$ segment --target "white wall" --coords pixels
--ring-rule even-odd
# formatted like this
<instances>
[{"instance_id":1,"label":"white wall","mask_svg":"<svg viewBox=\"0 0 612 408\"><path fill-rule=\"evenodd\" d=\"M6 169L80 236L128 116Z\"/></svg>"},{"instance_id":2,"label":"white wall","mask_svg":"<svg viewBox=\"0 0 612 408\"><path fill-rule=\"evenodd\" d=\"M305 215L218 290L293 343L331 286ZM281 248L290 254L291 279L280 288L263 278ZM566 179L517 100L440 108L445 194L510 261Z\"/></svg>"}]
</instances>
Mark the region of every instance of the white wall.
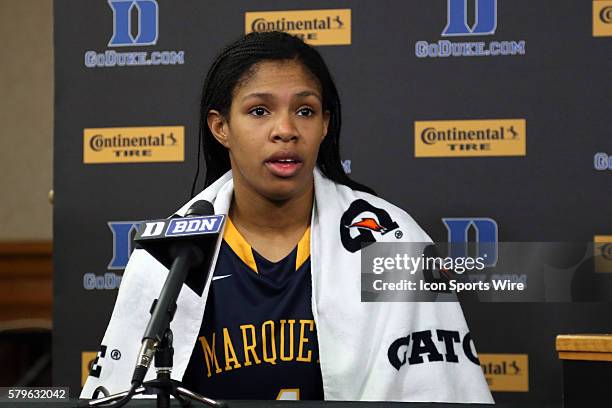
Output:
<instances>
[{"instance_id":1,"label":"white wall","mask_svg":"<svg viewBox=\"0 0 612 408\"><path fill-rule=\"evenodd\" d=\"M31 240L50 240L52 236L52 207L47 198L49 191L52 187L53 99L53 35L52 0L0 0L0 220L0 241Z\"/></svg>"}]
</instances>

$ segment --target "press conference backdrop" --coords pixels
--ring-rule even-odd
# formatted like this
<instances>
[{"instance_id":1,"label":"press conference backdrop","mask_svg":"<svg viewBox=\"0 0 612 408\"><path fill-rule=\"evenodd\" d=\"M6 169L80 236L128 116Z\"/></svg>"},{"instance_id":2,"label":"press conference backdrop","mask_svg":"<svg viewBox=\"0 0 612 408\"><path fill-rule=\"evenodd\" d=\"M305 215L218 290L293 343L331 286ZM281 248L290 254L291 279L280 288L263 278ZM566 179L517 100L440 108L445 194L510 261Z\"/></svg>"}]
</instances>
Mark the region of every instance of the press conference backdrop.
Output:
<instances>
[{"instance_id":1,"label":"press conference backdrop","mask_svg":"<svg viewBox=\"0 0 612 408\"><path fill-rule=\"evenodd\" d=\"M204 76L218 49L248 31L278 29L302 36L322 53L334 75L343 103L342 159L346 172L410 213L437 242L449 239L445 219L462 218L471 226L487 224L500 241L548 241L607 242L612 234L612 148L610 107L612 55L612 0L570 2L517 0L305 1L232 1L101 0L84 2L56 0L54 5L55 31L55 174L54 237L54 383L68 385L76 395L89 370L103 370L103 358L121 358L120 350L99 349L131 248L135 222L167 216L187 200L196 165L199 103ZM612 332L609 303L465 304L464 308L484 371L497 401L561 401L561 367L554 350L554 336L563 332Z\"/></svg>"}]
</instances>

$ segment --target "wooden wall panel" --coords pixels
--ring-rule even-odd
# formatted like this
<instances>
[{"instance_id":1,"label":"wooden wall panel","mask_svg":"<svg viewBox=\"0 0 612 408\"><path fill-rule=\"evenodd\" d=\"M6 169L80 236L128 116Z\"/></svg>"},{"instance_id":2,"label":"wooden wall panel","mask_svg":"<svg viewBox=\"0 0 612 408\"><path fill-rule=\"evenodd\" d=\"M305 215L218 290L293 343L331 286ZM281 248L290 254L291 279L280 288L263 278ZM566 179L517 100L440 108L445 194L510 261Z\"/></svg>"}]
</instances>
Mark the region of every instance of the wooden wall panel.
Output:
<instances>
[{"instance_id":1,"label":"wooden wall panel","mask_svg":"<svg viewBox=\"0 0 612 408\"><path fill-rule=\"evenodd\" d=\"M19 319L52 319L52 242L0 242L0 321L5 321Z\"/></svg>"}]
</instances>

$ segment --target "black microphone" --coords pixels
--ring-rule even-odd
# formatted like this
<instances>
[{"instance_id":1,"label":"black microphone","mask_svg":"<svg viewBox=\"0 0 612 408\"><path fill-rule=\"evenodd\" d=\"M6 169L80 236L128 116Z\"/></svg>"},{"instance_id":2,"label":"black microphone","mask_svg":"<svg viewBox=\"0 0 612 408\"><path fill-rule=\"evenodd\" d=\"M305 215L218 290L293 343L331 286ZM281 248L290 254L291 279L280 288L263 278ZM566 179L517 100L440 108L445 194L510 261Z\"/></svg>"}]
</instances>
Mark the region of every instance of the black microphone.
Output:
<instances>
[{"instance_id":1,"label":"black microphone","mask_svg":"<svg viewBox=\"0 0 612 408\"><path fill-rule=\"evenodd\" d=\"M142 343L132 381L140 385L143 381L156 349L169 326L176 310L176 301L184 283L197 292L203 290L213 250L216 244L225 219L225 215L214 215L214 207L209 201L200 200L191 205L183 218L173 218L142 222L134 240L142 248L170 270L158 298L154 302L151 308L151 317L142 338Z\"/></svg>"}]
</instances>

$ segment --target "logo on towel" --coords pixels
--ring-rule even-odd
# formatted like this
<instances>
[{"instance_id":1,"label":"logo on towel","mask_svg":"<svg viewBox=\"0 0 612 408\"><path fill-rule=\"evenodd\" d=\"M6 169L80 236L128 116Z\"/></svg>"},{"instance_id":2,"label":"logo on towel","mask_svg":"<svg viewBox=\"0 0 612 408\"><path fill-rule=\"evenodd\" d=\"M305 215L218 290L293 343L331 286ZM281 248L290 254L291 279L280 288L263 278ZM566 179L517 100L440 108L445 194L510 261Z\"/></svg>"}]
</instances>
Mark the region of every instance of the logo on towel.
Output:
<instances>
[{"instance_id":1,"label":"logo on towel","mask_svg":"<svg viewBox=\"0 0 612 408\"><path fill-rule=\"evenodd\" d=\"M459 331L453 331L438 329L434 330L417 331L395 340L390 346L388 350L388 358L391 365L398 371L406 364L413 365L417 365L426 362L438 362L459 363L467 359L474 364L481 365L473 346L473 341L469 332L461 339Z\"/></svg>"},{"instance_id":2,"label":"logo on towel","mask_svg":"<svg viewBox=\"0 0 612 408\"><path fill-rule=\"evenodd\" d=\"M90 367L89 376L99 378L101 373L102 366L100 364L100 359L104 358L106 354L107 346L103 345L102 344L100 350L97 354Z\"/></svg>"},{"instance_id":3,"label":"logo on towel","mask_svg":"<svg viewBox=\"0 0 612 408\"><path fill-rule=\"evenodd\" d=\"M352 202L341 218L340 223L340 233L342 243L345 249L353 253L362 249L362 244L372 243L377 241L375 234L384 235L391 231L398 229L398 225L385 210L375 207L363 199L359 199ZM402 234L401 231L396 231L395 237L401 238Z\"/></svg>"},{"instance_id":4,"label":"logo on towel","mask_svg":"<svg viewBox=\"0 0 612 408\"><path fill-rule=\"evenodd\" d=\"M117 349L113 349L110 354L111 358L114 360L119 360L121 357L121 352Z\"/></svg>"}]
</instances>

